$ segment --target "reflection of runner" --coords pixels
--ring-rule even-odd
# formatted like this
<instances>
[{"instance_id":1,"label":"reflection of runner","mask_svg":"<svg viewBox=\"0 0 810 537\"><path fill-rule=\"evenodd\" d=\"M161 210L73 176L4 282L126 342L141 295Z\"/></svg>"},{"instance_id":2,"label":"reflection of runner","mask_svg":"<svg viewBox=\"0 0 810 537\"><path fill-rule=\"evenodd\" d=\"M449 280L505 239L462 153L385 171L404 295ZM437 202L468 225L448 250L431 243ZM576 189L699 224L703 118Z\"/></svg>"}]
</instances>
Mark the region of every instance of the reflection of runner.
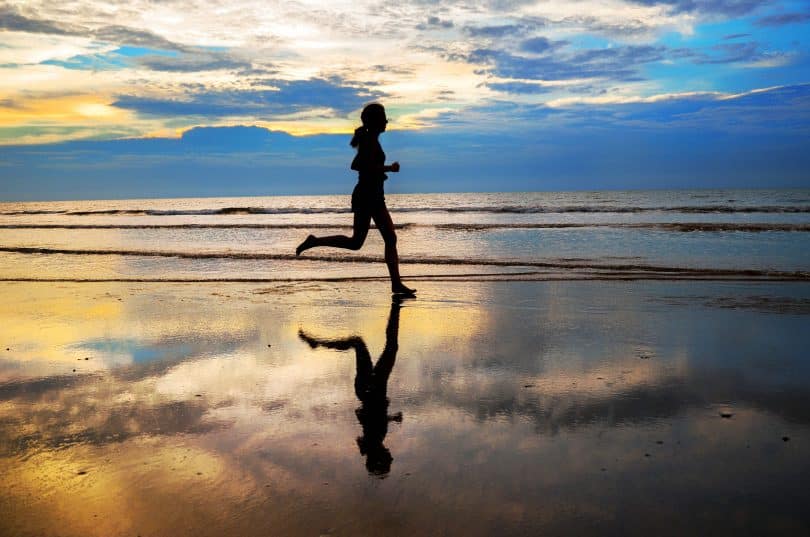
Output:
<instances>
[{"instance_id":1,"label":"reflection of runner","mask_svg":"<svg viewBox=\"0 0 810 537\"><path fill-rule=\"evenodd\" d=\"M299 330L299 337L310 345L313 349L320 346L340 350L354 349L356 357L355 392L362 405L355 411L362 428L363 434L356 440L361 454L366 457L366 469L374 475L383 476L389 473L393 457L383 443L387 433L389 421L402 422L402 412L388 416L387 383L395 362L398 346L398 334L400 301L393 301L391 307L386 332L386 342L385 347L376 364L372 364L370 355L363 339L357 336L341 339L320 339L308 335L303 330Z\"/></svg>"},{"instance_id":2,"label":"reflection of runner","mask_svg":"<svg viewBox=\"0 0 810 537\"><path fill-rule=\"evenodd\" d=\"M311 248L326 246L355 250L359 250L365 242L372 218L385 241L385 258L391 280L393 294L415 294L415 289L410 289L402 283L399 271L399 260L396 246L397 240L394 225L384 199L383 181L387 179L386 172L399 172L400 166L397 161L389 166L385 165L385 155L379 142L379 135L386 130L387 119L382 105L374 103L366 106L361 114L362 126L356 129L350 145L357 148L357 154L352 163L351 169L358 171L358 183L354 189L351 204L354 215L353 236L336 235L323 237L308 236L296 249L296 256Z\"/></svg>"}]
</instances>

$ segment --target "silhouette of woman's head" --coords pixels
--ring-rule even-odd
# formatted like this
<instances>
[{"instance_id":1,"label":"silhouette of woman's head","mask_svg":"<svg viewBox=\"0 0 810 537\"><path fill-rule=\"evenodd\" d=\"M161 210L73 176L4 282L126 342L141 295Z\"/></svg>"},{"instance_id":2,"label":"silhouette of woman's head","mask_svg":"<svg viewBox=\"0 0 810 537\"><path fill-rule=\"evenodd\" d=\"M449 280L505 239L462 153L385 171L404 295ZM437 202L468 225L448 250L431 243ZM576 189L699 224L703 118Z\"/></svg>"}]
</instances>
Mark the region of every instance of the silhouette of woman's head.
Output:
<instances>
[{"instance_id":1,"label":"silhouette of woman's head","mask_svg":"<svg viewBox=\"0 0 810 537\"><path fill-rule=\"evenodd\" d=\"M371 103L362 109L361 116L362 126L357 128L350 143L352 147L357 147L363 137L369 134L376 135L385 131L388 120L387 120L384 107L378 103Z\"/></svg>"},{"instance_id":2,"label":"silhouette of woman's head","mask_svg":"<svg viewBox=\"0 0 810 537\"><path fill-rule=\"evenodd\" d=\"M364 127L371 131L383 132L386 128L387 120L384 107L381 104L373 103L366 106L361 113L361 120Z\"/></svg>"}]
</instances>

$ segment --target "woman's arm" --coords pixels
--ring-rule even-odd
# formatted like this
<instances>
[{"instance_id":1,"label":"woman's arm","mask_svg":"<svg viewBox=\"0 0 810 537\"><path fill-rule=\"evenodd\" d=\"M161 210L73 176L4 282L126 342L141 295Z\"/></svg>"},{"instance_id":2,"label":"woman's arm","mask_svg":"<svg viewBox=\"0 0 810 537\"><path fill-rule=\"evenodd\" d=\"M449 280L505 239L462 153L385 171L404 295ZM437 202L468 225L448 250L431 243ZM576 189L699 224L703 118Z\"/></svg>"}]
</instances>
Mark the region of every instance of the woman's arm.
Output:
<instances>
[{"instance_id":1,"label":"woman's arm","mask_svg":"<svg viewBox=\"0 0 810 537\"><path fill-rule=\"evenodd\" d=\"M384 165L385 156L378 144L371 145L361 143L357 153L351 164L351 169L363 173L368 173L373 174L389 172L399 172L400 166L398 162L394 162L390 165Z\"/></svg>"},{"instance_id":2,"label":"woman's arm","mask_svg":"<svg viewBox=\"0 0 810 537\"><path fill-rule=\"evenodd\" d=\"M400 165L397 161L389 165L374 165L367 162L364 162L357 158L355 158L351 165L351 169L357 171L374 173L375 172L392 172L396 173L400 171Z\"/></svg>"}]
</instances>

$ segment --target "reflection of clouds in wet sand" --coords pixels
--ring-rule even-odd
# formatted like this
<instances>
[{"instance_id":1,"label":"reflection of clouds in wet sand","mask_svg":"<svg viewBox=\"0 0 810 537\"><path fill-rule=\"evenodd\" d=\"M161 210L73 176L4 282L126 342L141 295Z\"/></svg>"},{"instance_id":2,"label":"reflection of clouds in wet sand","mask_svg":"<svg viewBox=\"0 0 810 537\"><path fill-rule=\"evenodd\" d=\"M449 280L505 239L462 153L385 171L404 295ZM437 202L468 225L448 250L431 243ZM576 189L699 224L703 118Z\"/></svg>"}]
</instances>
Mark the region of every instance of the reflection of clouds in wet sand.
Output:
<instances>
[{"instance_id":1,"label":"reflection of clouds in wet sand","mask_svg":"<svg viewBox=\"0 0 810 537\"><path fill-rule=\"evenodd\" d=\"M30 341L61 322L62 346L127 336L136 354L140 344L170 351L108 370L18 380L0 385L0 469L6 486L0 496L0 517L8 528L37 533L104 535L124 533L165 534L168 528L203 534L315 533L337 528L347 534L370 534L385 526L394 534L448 532L480 535L531 528L554 533L592 533L595 527L622 527L639 535L663 524L682 534L702 516L704 527L769 529L777 518L785 528L796 528L807 461L810 387L797 355L806 338L792 323L803 319L730 311L666 308L645 299L653 290L630 285L615 299L617 286L570 284L479 286L478 303L407 302L400 322L396 368L387 383L393 411L403 411L404 420L383 442L395 459L387 480L369 480L356 440L362 429L354 412L359 403L351 386L357 372L354 354L312 349L297 336L299 328L329 339L361 333L372 358L384 351L390 310L386 297L340 294L253 295L250 290L228 289L234 298L203 296L194 287L156 288L123 297L117 317L75 322L95 295L71 289L51 291L53 300L75 303L42 318L33 306L10 316ZM750 364L762 359L765 347L789 368L752 375ZM721 329L730 314L749 335L739 350ZM729 518L734 502L747 514ZM721 406L734 412L730 420L718 416Z\"/></svg>"},{"instance_id":2,"label":"reflection of clouds in wet sand","mask_svg":"<svg viewBox=\"0 0 810 537\"><path fill-rule=\"evenodd\" d=\"M3 287L4 302L0 309L0 341L11 350L0 355L0 380L39 375L46 373L99 372L113 367L154 360L176 360L192 355L206 355L255 337L256 325L250 311L240 307L227 307L224 311L221 304L195 289L181 286L159 293L125 284L84 284L77 292L75 286L68 285L5 283Z\"/></svg>"}]
</instances>

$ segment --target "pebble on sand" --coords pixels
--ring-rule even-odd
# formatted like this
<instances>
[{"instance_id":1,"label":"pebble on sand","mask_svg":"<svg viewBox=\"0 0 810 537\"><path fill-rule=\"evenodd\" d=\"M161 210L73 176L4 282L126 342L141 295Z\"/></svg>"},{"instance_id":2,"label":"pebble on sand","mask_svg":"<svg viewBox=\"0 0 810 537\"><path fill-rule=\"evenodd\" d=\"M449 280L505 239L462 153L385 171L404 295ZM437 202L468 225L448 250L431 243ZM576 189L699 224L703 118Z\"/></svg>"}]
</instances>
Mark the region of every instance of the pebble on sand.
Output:
<instances>
[{"instance_id":1,"label":"pebble on sand","mask_svg":"<svg viewBox=\"0 0 810 537\"><path fill-rule=\"evenodd\" d=\"M721 412L720 415L723 418L729 419L730 418L733 416L733 413L729 412Z\"/></svg>"}]
</instances>

